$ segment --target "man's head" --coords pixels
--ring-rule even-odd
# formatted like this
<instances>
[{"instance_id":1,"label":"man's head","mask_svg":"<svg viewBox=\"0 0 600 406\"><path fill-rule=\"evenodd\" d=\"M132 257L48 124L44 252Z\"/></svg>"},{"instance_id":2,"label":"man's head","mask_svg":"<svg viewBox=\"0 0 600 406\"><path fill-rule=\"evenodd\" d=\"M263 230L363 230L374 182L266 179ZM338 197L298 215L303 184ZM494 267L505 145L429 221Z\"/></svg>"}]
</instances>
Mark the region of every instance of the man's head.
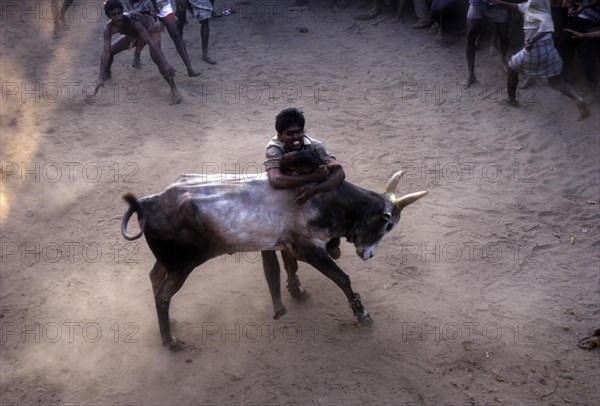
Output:
<instances>
[{"instance_id":1,"label":"man's head","mask_svg":"<svg viewBox=\"0 0 600 406\"><path fill-rule=\"evenodd\" d=\"M276 116L275 127L278 135L278 139L290 150L300 150L303 146L305 118L302 112L295 108L288 108L283 110Z\"/></svg>"},{"instance_id":2,"label":"man's head","mask_svg":"<svg viewBox=\"0 0 600 406\"><path fill-rule=\"evenodd\" d=\"M123 12L123 6L120 0L106 0L104 4L104 11L105 13L108 18L114 21L114 17L117 17L118 14L122 14Z\"/></svg>"}]
</instances>

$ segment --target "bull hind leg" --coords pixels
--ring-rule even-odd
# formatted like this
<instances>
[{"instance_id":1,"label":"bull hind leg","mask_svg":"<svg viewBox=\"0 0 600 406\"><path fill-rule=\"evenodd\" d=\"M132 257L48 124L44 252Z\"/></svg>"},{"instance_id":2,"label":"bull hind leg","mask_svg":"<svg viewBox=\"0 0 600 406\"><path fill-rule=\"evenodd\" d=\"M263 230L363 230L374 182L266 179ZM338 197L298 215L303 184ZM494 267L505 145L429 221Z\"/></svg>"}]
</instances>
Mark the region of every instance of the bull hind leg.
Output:
<instances>
[{"instance_id":1,"label":"bull hind leg","mask_svg":"<svg viewBox=\"0 0 600 406\"><path fill-rule=\"evenodd\" d=\"M302 287L298 277L297 278L298 263L296 258L290 251L286 250L282 250L281 253L285 268L287 276L287 289L293 298L299 300L304 300L309 299L310 295L306 289Z\"/></svg>"},{"instance_id":2,"label":"bull hind leg","mask_svg":"<svg viewBox=\"0 0 600 406\"><path fill-rule=\"evenodd\" d=\"M360 324L370 327L374 324L373 320L364 308L359 294L354 292L351 287L351 282L349 276L343 272L329 256L325 250L312 247L307 247L299 251L299 259L310 264L339 286L348 298L349 304L354 314L357 318Z\"/></svg>"},{"instance_id":3,"label":"bull hind leg","mask_svg":"<svg viewBox=\"0 0 600 406\"><path fill-rule=\"evenodd\" d=\"M171 335L169 312L170 303L172 296L178 292L189 275L190 271L175 270L170 272L162 265L157 262L150 273L150 277L153 288L160 332L163 345L167 346L172 351L176 352L185 348L185 343Z\"/></svg>"},{"instance_id":4,"label":"bull hind leg","mask_svg":"<svg viewBox=\"0 0 600 406\"><path fill-rule=\"evenodd\" d=\"M264 272L267 282L272 300L274 310L274 314L273 318L276 320L280 318L287 313L287 312L281 301L280 282L280 266L275 251L261 251Z\"/></svg>"}]
</instances>

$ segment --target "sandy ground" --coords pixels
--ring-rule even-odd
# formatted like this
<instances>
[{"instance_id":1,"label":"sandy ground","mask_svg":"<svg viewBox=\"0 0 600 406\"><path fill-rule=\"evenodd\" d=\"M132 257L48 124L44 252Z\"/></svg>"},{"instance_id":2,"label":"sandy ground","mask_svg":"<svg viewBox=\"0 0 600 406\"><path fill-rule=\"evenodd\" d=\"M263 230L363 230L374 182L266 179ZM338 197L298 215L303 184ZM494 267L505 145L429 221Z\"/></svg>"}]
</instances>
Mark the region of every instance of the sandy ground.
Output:
<instances>
[{"instance_id":1,"label":"sandy ground","mask_svg":"<svg viewBox=\"0 0 600 406\"><path fill-rule=\"evenodd\" d=\"M413 15L398 23L388 13L370 21L356 21L352 17L367 10L367 1L337 10L330 1L292 10L293 1L228 3L217 0L219 10L234 5L237 13L211 22L211 54L219 63L211 67L201 61L199 25L192 20L185 33L189 53L201 77L189 78L166 33L163 44L167 58L180 74L175 79L184 96L183 104L170 107L168 89L145 50L140 71L131 67L132 52L116 57L112 80L93 105L83 101L97 79L103 17L99 1L76 1L68 30L54 40L46 1L2 1L1 62L2 86L1 155L1 405L265 405L599 405L599 352L581 350L574 344L599 326L599 103L591 104L592 116L581 122L571 101L541 84L520 91L521 109L505 107L504 75L484 45L477 55L478 84L468 91L459 86L466 76L463 34L457 31L441 45L426 31L411 30ZM321 140L337 155L352 183L381 192L393 171L407 170L398 193L428 190L430 195L405 210L400 226L381 242L376 257L366 262L357 259L353 247L344 241L340 261L377 325L372 329L358 326L339 287L303 263L299 275L312 296L306 303L295 302L284 292L288 315L275 323L258 253L249 253L214 259L196 270L174 298L171 309L175 334L191 346L174 355L161 345L148 274L154 260L143 239L128 244L120 235L120 221L126 207L120 196L129 190L139 196L160 192L182 173L229 172L252 175L260 170L277 111L293 104L306 112L308 133Z\"/></svg>"}]
</instances>

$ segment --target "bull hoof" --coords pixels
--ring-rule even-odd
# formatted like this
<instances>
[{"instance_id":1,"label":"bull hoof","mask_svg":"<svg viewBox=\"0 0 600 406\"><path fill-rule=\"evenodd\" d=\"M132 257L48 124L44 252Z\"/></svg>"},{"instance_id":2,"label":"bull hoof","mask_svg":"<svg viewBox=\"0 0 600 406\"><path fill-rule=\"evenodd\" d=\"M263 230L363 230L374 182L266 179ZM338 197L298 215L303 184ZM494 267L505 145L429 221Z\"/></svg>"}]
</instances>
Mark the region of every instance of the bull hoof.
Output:
<instances>
[{"instance_id":1,"label":"bull hoof","mask_svg":"<svg viewBox=\"0 0 600 406\"><path fill-rule=\"evenodd\" d=\"M307 300L310 296L309 292L304 288L302 286L298 286L296 287L288 287L288 290L291 296L295 299L301 301Z\"/></svg>"},{"instance_id":2,"label":"bull hoof","mask_svg":"<svg viewBox=\"0 0 600 406\"><path fill-rule=\"evenodd\" d=\"M184 342L174 337L169 341L169 342L165 344L172 352L179 352L187 348L187 344Z\"/></svg>"},{"instance_id":3,"label":"bull hoof","mask_svg":"<svg viewBox=\"0 0 600 406\"><path fill-rule=\"evenodd\" d=\"M363 315L359 315L358 318L359 323L364 326L369 327L373 327L374 325L374 321L366 311Z\"/></svg>"},{"instance_id":4,"label":"bull hoof","mask_svg":"<svg viewBox=\"0 0 600 406\"><path fill-rule=\"evenodd\" d=\"M277 320L284 316L286 313L287 315L287 311L286 309L282 307L280 310L276 311L274 315L273 314L273 319Z\"/></svg>"}]
</instances>

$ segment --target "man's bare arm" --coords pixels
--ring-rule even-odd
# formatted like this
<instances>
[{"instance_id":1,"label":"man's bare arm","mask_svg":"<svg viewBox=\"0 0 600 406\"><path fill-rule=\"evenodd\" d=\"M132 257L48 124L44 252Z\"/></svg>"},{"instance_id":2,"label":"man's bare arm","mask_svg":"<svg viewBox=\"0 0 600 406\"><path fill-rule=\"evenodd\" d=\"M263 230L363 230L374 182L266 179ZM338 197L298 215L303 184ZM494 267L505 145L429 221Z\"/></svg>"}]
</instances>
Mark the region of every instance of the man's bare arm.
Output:
<instances>
[{"instance_id":1,"label":"man's bare arm","mask_svg":"<svg viewBox=\"0 0 600 406\"><path fill-rule=\"evenodd\" d=\"M98 83L101 86L103 86L105 80L105 76L106 70L110 56L111 47L112 27L110 22L105 25L103 36L103 47L101 55L101 59L99 76Z\"/></svg>"},{"instance_id":2,"label":"man's bare arm","mask_svg":"<svg viewBox=\"0 0 600 406\"><path fill-rule=\"evenodd\" d=\"M334 189L338 187L342 182L345 178L345 173L342 167L337 165L333 167L332 166L330 174L327 179L321 182L314 186L307 186L303 187L300 193L296 197L296 202L300 205L304 204L308 199L318 193L326 192Z\"/></svg>"},{"instance_id":3,"label":"man's bare arm","mask_svg":"<svg viewBox=\"0 0 600 406\"><path fill-rule=\"evenodd\" d=\"M306 175L289 175L282 173L279 168L272 168L267 171L268 178L271 186L276 189L285 189L303 185L312 182L318 182L326 180L330 172L325 165L321 165L311 173Z\"/></svg>"}]
</instances>

